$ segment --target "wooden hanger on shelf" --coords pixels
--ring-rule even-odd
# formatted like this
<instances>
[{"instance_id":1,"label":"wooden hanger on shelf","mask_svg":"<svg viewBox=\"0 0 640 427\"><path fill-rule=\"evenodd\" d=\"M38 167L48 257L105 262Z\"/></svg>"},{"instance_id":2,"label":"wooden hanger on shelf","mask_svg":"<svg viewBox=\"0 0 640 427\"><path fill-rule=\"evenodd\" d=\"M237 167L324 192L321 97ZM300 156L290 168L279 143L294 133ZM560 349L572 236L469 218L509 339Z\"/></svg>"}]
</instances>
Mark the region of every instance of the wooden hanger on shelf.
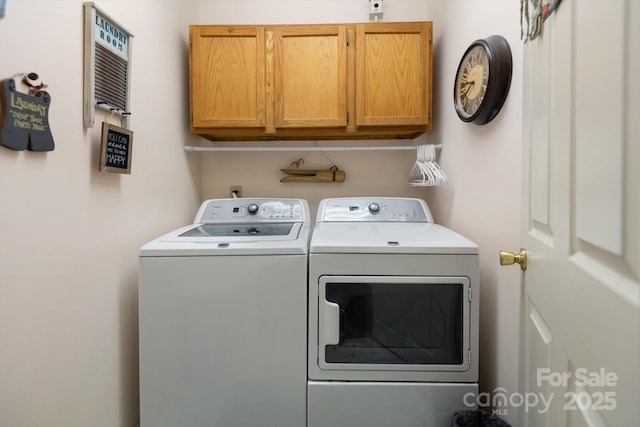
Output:
<instances>
[{"instance_id":1,"label":"wooden hanger on shelf","mask_svg":"<svg viewBox=\"0 0 640 427\"><path fill-rule=\"evenodd\" d=\"M279 169L288 176L283 177L279 182L344 182L346 175L344 171L340 171L336 166L332 166L329 170L314 170L292 169Z\"/></svg>"}]
</instances>

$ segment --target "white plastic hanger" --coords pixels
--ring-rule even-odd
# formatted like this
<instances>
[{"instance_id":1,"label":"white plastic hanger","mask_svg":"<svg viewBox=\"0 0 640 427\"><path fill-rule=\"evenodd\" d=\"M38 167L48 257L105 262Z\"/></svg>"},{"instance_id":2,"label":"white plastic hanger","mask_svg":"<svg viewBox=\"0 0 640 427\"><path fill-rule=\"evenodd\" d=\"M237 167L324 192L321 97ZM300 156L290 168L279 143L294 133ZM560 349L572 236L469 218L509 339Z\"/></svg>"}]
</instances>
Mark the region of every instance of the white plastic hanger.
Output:
<instances>
[{"instance_id":1,"label":"white plastic hanger","mask_svg":"<svg viewBox=\"0 0 640 427\"><path fill-rule=\"evenodd\" d=\"M447 180L447 176L435 160L436 156L436 147L433 145L416 145L417 157L416 161L409 175L409 184L413 186L437 186L446 184Z\"/></svg>"}]
</instances>

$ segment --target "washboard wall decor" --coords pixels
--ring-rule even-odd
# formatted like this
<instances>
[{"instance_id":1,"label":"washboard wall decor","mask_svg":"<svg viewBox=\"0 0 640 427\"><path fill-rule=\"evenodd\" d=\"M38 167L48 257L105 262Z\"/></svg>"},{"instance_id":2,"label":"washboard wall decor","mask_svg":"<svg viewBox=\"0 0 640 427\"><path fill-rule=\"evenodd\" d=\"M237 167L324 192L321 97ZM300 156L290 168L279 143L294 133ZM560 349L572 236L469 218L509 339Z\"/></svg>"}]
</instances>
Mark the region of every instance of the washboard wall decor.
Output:
<instances>
[{"instance_id":1,"label":"washboard wall decor","mask_svg":"<svg viewBox=\"0 0 640 427\"><path fill-rule=\"evenodd\" d=\"M130 112L130 96L132 41L133 35L108 15L96 7L93 2L84 2L84 126L88 128L95 125L95 109L99 108L120 117L122 128L129 128Z\"/></svg>"}]
</instances>

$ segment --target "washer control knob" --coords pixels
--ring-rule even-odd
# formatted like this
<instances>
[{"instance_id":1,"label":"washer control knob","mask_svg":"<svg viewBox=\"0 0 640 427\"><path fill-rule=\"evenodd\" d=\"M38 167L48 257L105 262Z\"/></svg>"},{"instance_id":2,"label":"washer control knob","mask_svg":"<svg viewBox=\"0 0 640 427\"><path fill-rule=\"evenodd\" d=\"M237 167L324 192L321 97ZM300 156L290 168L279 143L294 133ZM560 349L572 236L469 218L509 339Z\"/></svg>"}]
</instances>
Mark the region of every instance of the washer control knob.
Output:
<instances>
[{"instance_id":1,"label":"washer control knob","mask_svg":"<svg viewBox=\"0 0 640 427\"><path fill-rule=\"evenodd\" d=\"M371 214L378 214L380 211L380 205L374 202L369 204L368 209Z\"/></svg>"},{"instance_id":2,"label":"washer control knob","mask_svg":"<svg viewBox=\"0 0 640 427\"><path fill-rule=\"evenodd\" d=\"M249 204L247 208L247 212L251 215L255 215L258 211L259 210L259 206L257 204L253 203L251 204Z\"/></svg>"}]
</instances>

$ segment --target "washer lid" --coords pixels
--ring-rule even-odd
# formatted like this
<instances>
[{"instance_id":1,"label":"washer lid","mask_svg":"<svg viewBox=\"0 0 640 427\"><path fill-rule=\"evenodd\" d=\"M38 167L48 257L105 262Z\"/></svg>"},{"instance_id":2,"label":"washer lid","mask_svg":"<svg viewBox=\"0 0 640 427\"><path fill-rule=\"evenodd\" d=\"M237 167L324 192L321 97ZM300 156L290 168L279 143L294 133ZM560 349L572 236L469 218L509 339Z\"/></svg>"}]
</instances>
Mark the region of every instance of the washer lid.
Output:
<instances>
[{"instance_id":1,"label":"washer lid","mask_svg":"<svg viewBox=\"0 0 640 427\"><path fill-rule=\"evenodd\" d=\"M209 224L203 223L186 226L166 234L142 246L139 256L193 256L258 255L306 254L308 250L308 243L310 228L310 223L246 224Z\"/></svg>"},{"instance_id":2,"label":"washer lid","mask_svg":"<svg viewBox=\"0 0 640 427\"><path fill-rule=\"evenodd\" d=\"M192 224L170 232L142 246L139 256L199 256L307 254L310 231L309 206L305 199L271 198L234 198L232 199L210 199L203 202Z\"/></svg>"},{"instance_id":3,"label":"washer lid","mask_svg":"<svg viewBox=\"0 0 640 427\"><path fill-rule=\"evenodd\" d=\"M378 253L401 254L478 254L478 247L474 242L447 228L434 223L389 223L367 222L363 223L355 222L343 223L317 223L313 232L310 243L310 253Z\"/></svg>"},{"instance_id":4,"label":"washer lid","mask_svg":"<svg viewBox=\"0 0 640 427\"><path fill-rule=\"evenodd\" d=\"M215 237L237 237L252 236L256 237L273 236L286 236L294 239L290 235L295 223L263 223L241 224L226 224L204 223L192 228L179 235L178 238L194 237L198 238Z\"/></svg>"}]
</instances>

